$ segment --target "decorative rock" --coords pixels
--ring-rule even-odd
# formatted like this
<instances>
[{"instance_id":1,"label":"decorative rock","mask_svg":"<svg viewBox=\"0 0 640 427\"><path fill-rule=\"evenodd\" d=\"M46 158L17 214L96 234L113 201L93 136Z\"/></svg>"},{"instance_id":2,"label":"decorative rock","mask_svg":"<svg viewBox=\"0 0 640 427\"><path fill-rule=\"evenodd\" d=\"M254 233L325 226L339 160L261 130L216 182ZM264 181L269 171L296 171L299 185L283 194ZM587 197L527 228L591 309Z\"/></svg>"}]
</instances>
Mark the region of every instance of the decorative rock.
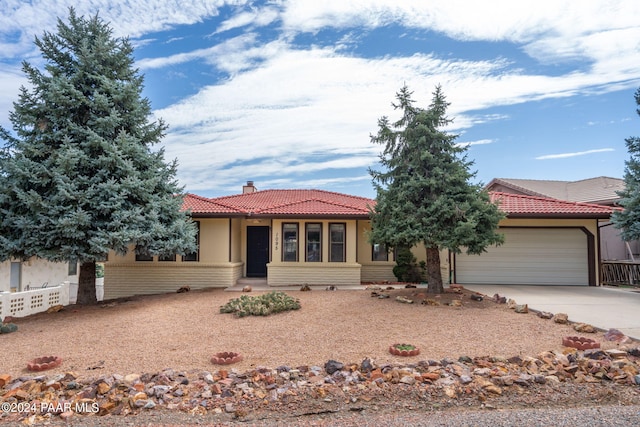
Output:
<instances>
[{"instance_id":1,"label":"decorative rock","mask_svg":"<svg viewBox=\"0 0 640 427\"><path fill-rule=\"evenodd\" d=\"M640 385L640 375L635 375L634 380L634 381L636 385Z\"/></svg>"},{"instance_id":2,"label":"decorative rock","mask_svg":"<svg viewBox=\"0 0 640 427\"><path fill-rule=\"evenodd\" d=\"M505 296L500 296L497 292L493 297L493 301L500 304L506 304L507 301Z\"/></svg>"},{"instance_id":3,"label":"decorative rock","mask_svg":"<svg viewBox=\"0 0 640 427\"><path fill-rule=\"evenodd\" d=\"M311 291L310 285L306 284L304 285L300 288L300 291Z\"/></svg>"},{"instance_id":4,"label":"decorative rock","mask_svg":"<svg viewBox=\"0 0 640 427\"><path fill-rule=\"evenodd\" d=\"M408 376L404 376L400 379L400 383L411 385L415 384L416 381L414 377L412 376L406 375Z\"/></svg>"},{"instance_id":5,"label":"decorative rock","mask_svg":"<svg viewBox=\"0 0 640 427\"><path fill-rule=\"evenodd\" d=\"M578 332L583 333L594 333L596 332L595 328L591 325L584 323L579 323L574 325L573 329Z\"/></svg>"},{"instance_id":6,"label":"decorative rock","mask_svg":"<svg viewBox=\"0 0 640 427\"><path fill-rule=\"evenodd\" d=\"M453 307L462 307L462 301L458 299L455 299L451 301L449 305Z\"/></svg>"},{"instance_id":7,"label":"decorative rock","mask_svg":"<svg viewBox=\"0 0 640 427\"><path fill-rule=\"evenodd\" d=\"M558 313L554 315L552 319L555 323L560 324L567 324L568 322L568 315L565 313Z\"/></svg>"},{"instance_id":8,"label":"decorative rock","mask_svg":"<svg viewBox=\"0 0 640 427\"><path fill-rule=\"evenodd\" d=\"M517 305L516 301L512 299L508 299L507 304L508 308L511 309L515 309L516 305Z\"/></svg>"},{"instance_id":9,"label":"decorative rock","mask_svg":"<svg viewBox=\"0 0 640 427\"><path fill-rule=\"evenodd\" d=\"M541 311L537 313L537 316L544 319L552 319L554 315L552 313L544 311Z\"/></svg>"},{"instance_id":10,"label":"decorative rock","mask_svg":"<svg viewBox=\"0 0 640 427\"><path fill-rule=\"evenodd\" d=\"M344 364L340 362L334 360L330 360L325 363L324 370L330 375L331 375L337 371L341 370L344 366Z\"/></svg>"},{"instance_id":11,"label":"decorative rock","mask_svg":"<svg viewBox=\"0 0 640 427\"><path fill-rule=\"evenodd\" d=\"M398 302L410 304L413 303L413 300L410 299L403 296L398 296L394 299Z\"/></svg>"},{"instance_id":12,"label":"decorative rock","mask_svg":"<svg viewBox=\"0 0 640 427\"><path fill-rule=\"evenodd\" d=\"M1 375L0 376L0 388L2 388L11 381L11 376L7 374L3 374Z\"/></svg>"},{"instance_id":13,"label":"decorative rock","mask_svg":"<svg viewBox=\"0 0 640 427\"><path fill-rule=\"evenodd\" d=\"M612 328L607 331L604 335L604 339L608 341L615 341L621 343L625 343L630 341L630 338L622 333L621 331Z\"/></svg>"},{"instance_id":14,"label":"decorative rock","mask_svg":"<svg viewBox=\"0 0 640 427\"><path fill-rule=\"evenodd\" d=\"M483 296L478 294L473 294L469 297L474 301L483 301Z\"/></svg>"},{"instance_id":15,"label":"decorative rock","mask_svg":"<svg viewBox=\"0 0 640 427\"><path fill-rule=\"evenodd\" d=\"M372 361L368 358L367 358L365 359L364 359L360 366L360 371L366 373L371 372L374 368Z\"/></svg>"},{"instance_id":16,"label":"decorative rock","mask_svg":"<svg viewBox=\"0 0 640 427\"><path fill-rule=\"evenodd\" d=\"M252 291L252 287L248 285L242 288L242 292L250 292Z\"/></svg>"},{"instance_id":17,"label":"decorative rock","mask_svg":"<svg viewBox=\"0 0 640 427\"><path fill-rule=\"evenodd\" d=\"M517 305L514 307L515 313L528 313L528 306L527 304L523 304L521 305Z\"/></svg>"}]
</instances>

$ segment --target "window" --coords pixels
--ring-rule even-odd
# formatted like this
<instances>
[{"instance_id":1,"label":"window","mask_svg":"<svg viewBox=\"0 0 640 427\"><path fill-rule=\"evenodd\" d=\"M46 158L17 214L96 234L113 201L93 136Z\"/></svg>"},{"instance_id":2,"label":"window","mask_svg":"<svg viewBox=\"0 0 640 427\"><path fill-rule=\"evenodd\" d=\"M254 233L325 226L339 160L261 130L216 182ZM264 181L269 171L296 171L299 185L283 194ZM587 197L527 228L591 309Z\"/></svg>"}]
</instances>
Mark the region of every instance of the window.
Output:
<instances>
[{"instance_id":1,"label":"window","mask_svg":"<svg viewBox=\"0 0 640 427\"><path fill-rule=\"evenodd\" d=\"M283 261L290 261L294 262L298 261L298 223L283 223L282 228L282 234L283 238L282 247L283 251L282 258Z\"/></svg>"},{"instance_id":2,"label":"window","mask_svg":"<svg viewBox=\"0 0 640 427\"><path fill-rule=\"evenodd\" d=\"M139 253L139 248L140 247L136 246L136 250L135 259L137 261L141 261L148 262L153 261L153 256L149 254L143 253Z\"/></svg>"},{"instance_id":3,"label":"window","mask_svg":"<svg viewBox=\"0 0 640 427\"><path fill-rule=\"evenodd\" d=\"M345 224L341 223L333 223L329 224L330 230L330 245L329 262L345 262L346 258L345 251Z\"/></svg>"},{"instance_id":4,"label":"window","mask_svg":"<svg viewBox=\"0 0 640 427\"><path fill-rule=\"evenodd\" d=\"M322 248L321 243L322 229L322 225L319 223L306 223L306 262L321 262L321 258Z\"/></svg>"},{"instance_id":5,"label":"window","mask_svg":"<svg viewBox=\"0 0 640 427\"><path fill-rule=\"evenodd\" d=\"M70 276L74 276L78 274L77 270L78 262L77 260L70 260L68 264L68 275Z\"/></svg>"},{"instance_id":6,"label":"window","mask_svg":"<svg viewBox=\"0 0 640 427\"><path fill-rule=\"evenodd\" d=\"M372 247L372 260L375 261L387 261L389 260L389 256L388 251L386 245L380 244L374 244Z\"/></svg>"},{"instance_id":7,"label":"window","mask_svg":"<svg viewBox=\"0 0 640 427\"><path fill-rule=\"evenodd\" d=\"M192 261L196 262L199 261L199 252L200 230L200 223L199 221L195 221L197 231L196 236L196 251L194 252L188 253L183 255L182 257L182 261ZM175 260L175 256L173 260L174 262Z\"/></svg>"},{"instance_id":8,"label":"window","mask_svg":"<svg viewBox=\"0 0 640 427\"><path fill-rule=\"evenodd\" d=\"M175 263L176 259L176 255L174 253L173 255L163 256L159 256L158 260L161 261L170 261L168 262L174 261Z\"/></svg>"}]
</instances>

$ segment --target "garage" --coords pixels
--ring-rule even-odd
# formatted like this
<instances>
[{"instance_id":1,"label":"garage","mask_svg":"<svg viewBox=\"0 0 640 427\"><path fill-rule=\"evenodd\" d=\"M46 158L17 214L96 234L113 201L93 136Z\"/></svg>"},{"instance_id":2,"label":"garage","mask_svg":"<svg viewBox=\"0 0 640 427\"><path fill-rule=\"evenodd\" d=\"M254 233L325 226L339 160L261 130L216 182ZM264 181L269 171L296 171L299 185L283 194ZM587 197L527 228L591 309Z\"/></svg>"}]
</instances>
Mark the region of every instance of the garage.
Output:
<instances>
[{"instance_id":1,"label":"garage","mask_svg":"<svg viewBox=\"0 0 640 427\"><path fill-rule=\"evenodd\" d=\"M500 232L505 235L505 243L497 247L490 247L481 255L473 255L459 254L455 256L455 281L460 284L551 285L571 285L584 286L594 284L595 276L592 266L593 255L589 252L593 245L593 235L583 227L558 227L542 228L536 227L516 228L500 228Z\"/></svg>"}]
</instances>

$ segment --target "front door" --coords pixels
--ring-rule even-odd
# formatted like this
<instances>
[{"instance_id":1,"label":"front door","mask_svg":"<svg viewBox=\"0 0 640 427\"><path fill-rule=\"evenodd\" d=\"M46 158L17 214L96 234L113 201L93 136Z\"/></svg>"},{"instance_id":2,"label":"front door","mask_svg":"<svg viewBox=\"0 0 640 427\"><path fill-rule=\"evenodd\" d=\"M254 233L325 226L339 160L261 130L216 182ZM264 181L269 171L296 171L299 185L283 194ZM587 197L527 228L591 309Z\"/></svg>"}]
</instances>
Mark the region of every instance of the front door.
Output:
<instances>
[{"instance_id":1,"label":"front door","mask_svg":"<svg viewBox=\"0 0 640 427\"><path fill-rule=\"evenodd\" d=\"M267 277L267 264L269 261L269 226L247 226L247 277Z\"/></svg>"}]
</instances>

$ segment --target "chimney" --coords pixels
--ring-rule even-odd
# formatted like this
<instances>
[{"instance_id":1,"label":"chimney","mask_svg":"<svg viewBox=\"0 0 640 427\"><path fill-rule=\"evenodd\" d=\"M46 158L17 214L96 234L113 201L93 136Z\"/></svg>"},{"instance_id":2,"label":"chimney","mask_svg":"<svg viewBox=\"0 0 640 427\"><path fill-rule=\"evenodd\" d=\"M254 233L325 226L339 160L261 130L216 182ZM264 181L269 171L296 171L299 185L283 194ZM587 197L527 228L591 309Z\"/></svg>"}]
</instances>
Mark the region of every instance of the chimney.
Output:
<instances>
[{"instance_id":1,"label":"chimney","mask_svg":"<svg viewBox=\"0 0 640 427\"><path fill-rule=\"evenodd\" d=\"M243 194L245 194L252 193L257 191L257 189L254 185L254 182L252 181L247 181L247 184L243 186Z\"/></svg>"}]
</instances>

